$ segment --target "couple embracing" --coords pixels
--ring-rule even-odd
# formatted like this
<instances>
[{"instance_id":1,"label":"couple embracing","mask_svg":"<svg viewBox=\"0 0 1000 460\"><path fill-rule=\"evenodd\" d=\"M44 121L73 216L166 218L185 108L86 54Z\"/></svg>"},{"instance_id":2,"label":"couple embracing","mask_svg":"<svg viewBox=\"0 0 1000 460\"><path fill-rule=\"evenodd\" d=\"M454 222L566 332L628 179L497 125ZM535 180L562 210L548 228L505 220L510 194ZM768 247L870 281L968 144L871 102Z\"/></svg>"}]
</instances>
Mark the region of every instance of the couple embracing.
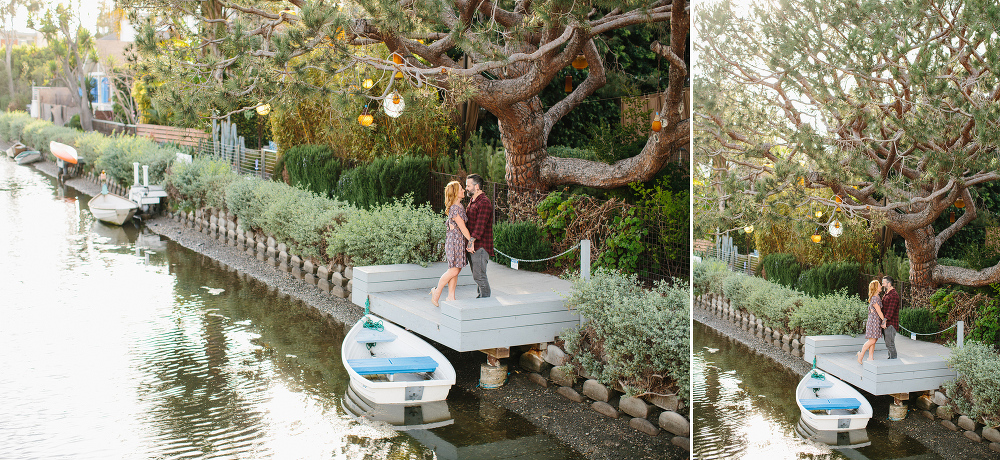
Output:
<instances>
[{"instance_id":1,"label":"couple embracing","mask_svg":"<svg viewBox=\"0 0 1000 460\"><path fill-rule=\"evenodd\" d=\"M893 286L893 279L887 276L882 278L881 283L877 279L870 282L868 287L869 297L868 318L866 322L865 333L866 341L861 351L857 353L857 360L860 365L866 350L869 355L869 360L874 360L874 346L878 339L884 335L890 359L897 359L897 354L894 339L899 326L899 318L900 298L898 293ZM885 293L879 296L884 288Z\"/></svg>"},{"instance_id":2,"label":"couple embracing","mask_svg":"<svg viewBox=\"0 0 1000 460\"><path fill-rule=\"evenodd\" d=\"M430 292L432 305L437 306L446 285L450 293L446 300L456 300L457 277L467 263L471 264L473 277L477 284L479 297L490 297L490 288L486 273L486 265L493 252L493 205L483 192L484 181L478 174L472 174L467 177L465 190L471 197L468 208L463 207L461 203L465 195L459 182L453 181L445 186L445 203L447 207L445 253L449 268L441 277L436 288L432 288Z\"/></svg>"}]
</instances>

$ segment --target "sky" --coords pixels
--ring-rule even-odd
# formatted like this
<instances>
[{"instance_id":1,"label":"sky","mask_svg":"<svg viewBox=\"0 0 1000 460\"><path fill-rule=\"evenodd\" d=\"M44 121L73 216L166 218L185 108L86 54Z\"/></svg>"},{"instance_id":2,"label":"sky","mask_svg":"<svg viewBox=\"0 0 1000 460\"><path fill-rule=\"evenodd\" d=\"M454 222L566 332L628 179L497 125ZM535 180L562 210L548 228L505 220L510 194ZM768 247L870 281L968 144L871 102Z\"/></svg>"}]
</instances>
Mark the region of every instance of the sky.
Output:
<instances>
[{"instance_id":1,"label":"sky","mask_svg":"<svg viewBox=\"0 0 1000 460\"><path fill-rule=\"evenodd\" d=\"M101 0L75 0L71 2L67 0L57 1L49 0L43 2L43 9L54 8L60 4L72 4L77 12L83 25L92 32L96 29L96 25L99 15ZM27 21L28 15L26 10L22 8L15 16L14 29L20 32L33 32L35 31L27 27ZM122 28L122 40L130 41L134 40L135 32L126 20ZM113 0L106 0L108 4L113 4Z\"/></svg>"}]
</instances>

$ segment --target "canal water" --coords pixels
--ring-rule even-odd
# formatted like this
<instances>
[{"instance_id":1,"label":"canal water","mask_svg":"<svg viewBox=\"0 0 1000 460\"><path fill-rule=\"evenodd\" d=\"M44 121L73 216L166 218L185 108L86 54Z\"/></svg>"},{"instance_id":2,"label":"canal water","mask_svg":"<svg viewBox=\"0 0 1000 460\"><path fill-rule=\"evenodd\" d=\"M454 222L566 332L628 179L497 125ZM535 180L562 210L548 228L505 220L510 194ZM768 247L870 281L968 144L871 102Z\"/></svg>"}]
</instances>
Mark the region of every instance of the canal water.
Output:
<instances>
[{"instance_id":1,"label":"canal water","mask_svg":"<svg viewBox=\"0 0 1000 460\"><path fill-rule=\"evenodd\" d=\"M771 460L798 459L941 459L916 440L893 428L887 420L888 398L870 399L876 412L863 433L853 433L851 437L832 435L818 436L799 427L799 411L794 399L795 388L801 377L769 358L701 323L694 322L692 372L694 458L708 460L721 459L754 458ZM847 447L852 443L863 447ZM812 438L807 440L799 431Z\"/></svg>"},{"instance_id":2,"label":"canal water","mask_svg":"<svg viewBox=\"0 0 1000 460\"><path fill-rule=\"evenodd\" d=\"M448 402L432 407L408 409L404 416L385 418L393 424L355 417L344 404L349 382L338 355L346 327L325 319L306 306L223 267L211 260L136 226L112 227L95 221L85 205L90 197L57 185L52 178L2 157L0 165L0 317L0 459L293 458L380 459L484 458L573 459L582 457L516 415L454 388Z\"/></svg>"}]
</instances>

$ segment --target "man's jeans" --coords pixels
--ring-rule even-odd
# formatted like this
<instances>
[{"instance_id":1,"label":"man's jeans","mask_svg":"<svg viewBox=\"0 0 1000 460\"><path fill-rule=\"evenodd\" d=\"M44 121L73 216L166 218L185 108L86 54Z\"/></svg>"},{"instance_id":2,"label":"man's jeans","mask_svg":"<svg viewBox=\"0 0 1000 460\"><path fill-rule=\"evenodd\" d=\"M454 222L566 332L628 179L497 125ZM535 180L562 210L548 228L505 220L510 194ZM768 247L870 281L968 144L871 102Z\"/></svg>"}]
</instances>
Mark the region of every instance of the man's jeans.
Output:
<instances>
[{"instance_id":1,"label":"man's jeans","mask_svg":"<svg viewBox=\"0 0 1000 460\"><path fill-rule=\"evenodd\" d=\"M473 278L477 284L479 293L478 297L485 298L490 297L491 293L486 271L489 256L485 249L481 248L472 253L466 253L471 266Z\"/></svg>"},{"instance_id":2,"label":"man's jeans","mask_svg":"<svg viewBox=\"0 0 1000 460\"><path fill-rule=\"evenodd\" d=\"M884 337L887 348L888 349L889 359L897 359L897 353L896 348L894 342L896 331L894 327L890 325L885 328L884 333Z\"/></svg>"}]
</instances>

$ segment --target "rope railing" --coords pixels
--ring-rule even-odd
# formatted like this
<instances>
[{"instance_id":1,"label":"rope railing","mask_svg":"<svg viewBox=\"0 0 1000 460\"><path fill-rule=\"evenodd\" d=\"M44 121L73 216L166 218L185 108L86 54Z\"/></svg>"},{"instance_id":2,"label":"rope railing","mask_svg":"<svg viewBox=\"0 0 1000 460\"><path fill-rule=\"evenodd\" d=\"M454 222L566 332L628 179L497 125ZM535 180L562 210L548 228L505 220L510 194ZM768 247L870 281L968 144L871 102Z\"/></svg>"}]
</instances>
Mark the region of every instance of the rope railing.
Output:
<instances>
[{"instance_id":1,"label":"rope railing","mask_svg":"<svg viewBox=\"0 0 1000 460\"><path fill-rule=\"evenodd\" d=\"M957 321L955 324L943 330L931 333L920 333L912 331L900 325L900 329L909 333L911 340L917 340L917 336L929 336L941 334L957 327L957 343L958 347L962 347L964 339L964 321Z\"/></svg>"},{"instance_id":2,"label":"rope railing","mask_svg":"<svg viewBox=\"0 0 1000 460\"><path fill-rule=\"evenodd\" d=\"M547 258L539 259L519 259L505 253L494 247L494 251L511 260L511 268L518 269L519 262L526 262L530 263L548 261L565 255L579 248L581 249L581 276L585 281L590 279L590 239L583 239L572 247L561 253Z\"/></svg>"}]
</instances>

